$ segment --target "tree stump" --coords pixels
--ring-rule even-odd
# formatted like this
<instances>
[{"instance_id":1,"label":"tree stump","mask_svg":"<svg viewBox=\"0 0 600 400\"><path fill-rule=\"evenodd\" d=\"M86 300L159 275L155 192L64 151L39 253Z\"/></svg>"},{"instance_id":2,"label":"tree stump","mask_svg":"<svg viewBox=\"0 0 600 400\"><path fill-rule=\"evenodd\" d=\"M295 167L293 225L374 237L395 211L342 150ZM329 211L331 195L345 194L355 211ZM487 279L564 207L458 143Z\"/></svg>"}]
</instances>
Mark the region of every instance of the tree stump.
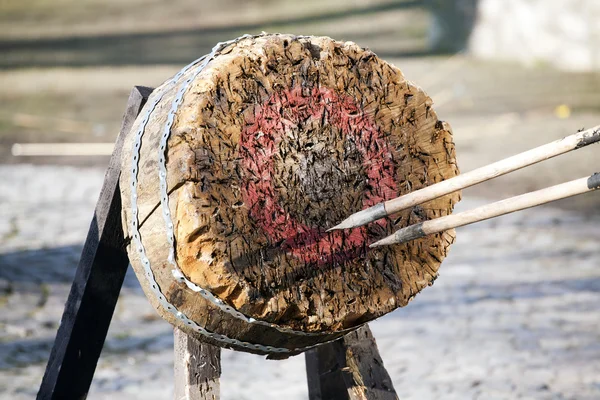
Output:
<instances>
[{"instance_id":1,"label":"tree stump","mask_svg":"<svg viewBox=\"0 0 600 400\"><path fill-rule=\"evenodd\" d=\"M335 41L329 38L263 34L247 36L216 46L211 54L196 61L154 91L138 118L125 145L121 181L126 236L130 238L129 258L148 298L161 316L184 332L210 344L281 358L305 351L318 344L334 340L369 321L407 304L423 288L432 284L454 238L454 231L448 231L401 245L369 250L368 245L404 226L450 214L460 194L451 194L361 228L327 233L327 229L353 212L459 174L450 127L437 118L428 95L405 79L400 70L353 43Z\"/></svg>"}]
</instances>

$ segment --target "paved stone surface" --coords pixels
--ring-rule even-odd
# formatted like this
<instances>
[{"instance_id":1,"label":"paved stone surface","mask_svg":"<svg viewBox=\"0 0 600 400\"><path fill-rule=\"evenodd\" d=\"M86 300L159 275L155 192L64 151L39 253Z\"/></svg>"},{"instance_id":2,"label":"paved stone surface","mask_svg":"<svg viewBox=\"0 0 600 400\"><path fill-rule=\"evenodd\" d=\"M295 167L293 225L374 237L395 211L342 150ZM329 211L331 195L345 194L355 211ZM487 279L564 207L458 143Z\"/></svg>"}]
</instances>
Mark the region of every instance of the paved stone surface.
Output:
<instances>
[{"instance_id":1,"label":"paved stone surface","mask_svg":"<svg viewBox=\"0 0 600 400\"><path fill-rule=\"evenodd\" d=\"M434 286L423 291L410 305L371 324L383 357L401 399L599 399L600 395L600 219L554 208L538 208L458 230L458 238ZM35 396L55 334L104 174L100 169L17 165L0 167L0 349L0 398L29 399ZM172 397L172 327L158 318L144 297L134 275L128 274L91 391L89 399L163 399ZM267 361L260 357L228 351L223 352L223 399L302 399L307 397L303 356L283 361ZM459 209L471 208L482 201L471 198L460 203Z\"/></svg>"}]
</instances>

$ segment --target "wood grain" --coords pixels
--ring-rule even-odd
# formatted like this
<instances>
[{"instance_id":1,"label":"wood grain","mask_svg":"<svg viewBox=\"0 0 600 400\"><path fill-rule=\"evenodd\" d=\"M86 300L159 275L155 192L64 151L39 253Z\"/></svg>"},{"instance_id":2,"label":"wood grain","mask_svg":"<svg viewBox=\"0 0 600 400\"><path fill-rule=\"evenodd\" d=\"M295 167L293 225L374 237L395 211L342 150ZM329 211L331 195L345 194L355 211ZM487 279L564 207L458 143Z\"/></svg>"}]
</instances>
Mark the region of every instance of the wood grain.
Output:
<instances>
[{"instance_id":1,"label":"wood grain","mask_svg":"<svg viewBox=\"0 0 600 400\"><path fill-rule=\"evenodd\" d=\"M243 321L223 312L173 278L167 259L169 251L158 192L158 144L175 94L192 70L172 87L160 86L152 96L162 96L148 123L141 145L138 180L140 233L157 282L167 299L187 316L210 331L253 343L297 349L339 337L341 330L358 326L406 304L421 290L432 284L454 238L452 230L404 245L368 251L368 245L402 227L449 214L461 195L455 193L404 211L373 225L346 232L326 233L326 229L340 219L364 207L458 175L450 126L436 118L432 100L419 88L405 79L400 70L351 42L339 42L323 37L296 37L288 35L266 35L243 40L226 48L193 80L178 109L168 142L167 173L170 213L174 216L177 262L188 280L206 289L248 317L319 336L300 336ZM207 340L161 308L145 280L137 252L130 247L131 262L150 300L165 319L201 340ZM122 182L130 182L131 139L124 146ZM131 221L129 184L123 186L124 221Z\"/></svg>"}]
</instances>

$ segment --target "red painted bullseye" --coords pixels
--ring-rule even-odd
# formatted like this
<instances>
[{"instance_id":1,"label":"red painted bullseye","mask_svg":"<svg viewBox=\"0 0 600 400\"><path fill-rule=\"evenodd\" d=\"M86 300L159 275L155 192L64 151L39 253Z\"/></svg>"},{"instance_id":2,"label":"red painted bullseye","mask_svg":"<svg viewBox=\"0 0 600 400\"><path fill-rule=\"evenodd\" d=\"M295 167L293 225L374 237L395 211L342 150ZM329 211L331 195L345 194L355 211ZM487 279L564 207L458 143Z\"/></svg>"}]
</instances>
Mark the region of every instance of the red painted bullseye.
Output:
<instances>
[{"instance_id":1,"label":"red painted bullseye","mask_svg":"<svg viewBox=\"0 0 600 400\"><path fill-rule=\"evenodd\" d=\"M278 203L276 190L273 184L273 155L277 152L286 129L295 128L300 123L312 118L319 120L327 114L327 123L341 131L345 136L345 140L352 140L360 154L368 183L368 188L363 195L363 209L397 196L397 189L394 164L387 143L370 115L365 115L352 98L327 88L315 88L311 90L295 87L274 94L262 105L256 108L253 121L248 121L241 135L240 146L241 162L246 180L242 186L242 198L249 208L250 216L262 229L272 243L281 243L283 249L306 262L323 263L342 262L364 250L369 241L366 227L354 228L350 232L336 231L327 234L323 228L308 226L289 215ZM386 221L377 221L383 226Z\"/></svg>"}]
</instances>

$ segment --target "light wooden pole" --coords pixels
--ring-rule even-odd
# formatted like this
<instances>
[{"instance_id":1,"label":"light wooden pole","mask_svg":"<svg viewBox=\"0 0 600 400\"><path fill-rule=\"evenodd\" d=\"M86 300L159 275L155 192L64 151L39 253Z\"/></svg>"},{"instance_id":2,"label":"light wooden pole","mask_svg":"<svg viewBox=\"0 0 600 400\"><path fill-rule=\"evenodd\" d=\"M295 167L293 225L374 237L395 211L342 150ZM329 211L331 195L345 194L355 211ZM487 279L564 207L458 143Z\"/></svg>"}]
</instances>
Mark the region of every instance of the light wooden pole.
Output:
<instances>
[{"instance_id":1,"label":"light wooden pole","mask_svg":"<svg viewBox=\"0 0 600 400\"><path fill-rule=\"evenodd\" d=\"M370 245L371 248L387 245L403 243L432 234L478 222L522 210L551 202L596 190L600 188L600 173L596 173L591 176L582 178L540 190L503 200L467 211L427 221L406 227L385 238Z\"/></svg>"},{"instance_id":2,"label":"light wooden pole","mask_svg":"<svg viewBox=\"0 0 600 400\"><path fill-rule=\"evenodd\" d=\"M329 229L329 231L359 227L379 219L426 202L517 170L589 145L600 141L600 124L590 129L573 134L564 138L488 165L393 199L380 203L351 215L337 225Z\"/></svg>"}]
</instances>

